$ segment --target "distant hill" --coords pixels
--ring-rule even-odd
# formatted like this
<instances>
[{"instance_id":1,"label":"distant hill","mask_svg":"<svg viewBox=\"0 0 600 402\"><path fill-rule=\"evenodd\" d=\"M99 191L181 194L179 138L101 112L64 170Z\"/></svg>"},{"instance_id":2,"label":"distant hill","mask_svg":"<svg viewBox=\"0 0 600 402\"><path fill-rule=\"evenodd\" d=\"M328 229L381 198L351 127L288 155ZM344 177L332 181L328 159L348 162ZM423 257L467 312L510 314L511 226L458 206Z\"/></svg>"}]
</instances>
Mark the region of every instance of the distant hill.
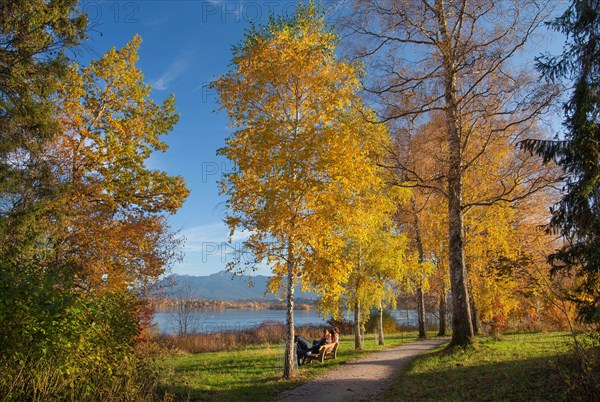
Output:
<instances>
[{"instance_id":1,"label":"distant hill","mask_svg":"<svg viewBox=\"0 0 600 402\"><path fill-rule=\"evenodd\" d=\"M172 275L162 280L159 284L159 290L157 295L168 297L182 297L200 299L233 301L240 300L254 300L258 299L271 300L276 300L275 296L271 294L265 295L268 276L258 275L250 277L233 276L233 274L225 271L220 272L206 276ZM313 300L317 298L317 294L310 292L301 292L298 285L295 290L295 297L299 299L309 299ZM252 280L253 286L249 286L249 279Z\"/></svg>"}]
</instances>

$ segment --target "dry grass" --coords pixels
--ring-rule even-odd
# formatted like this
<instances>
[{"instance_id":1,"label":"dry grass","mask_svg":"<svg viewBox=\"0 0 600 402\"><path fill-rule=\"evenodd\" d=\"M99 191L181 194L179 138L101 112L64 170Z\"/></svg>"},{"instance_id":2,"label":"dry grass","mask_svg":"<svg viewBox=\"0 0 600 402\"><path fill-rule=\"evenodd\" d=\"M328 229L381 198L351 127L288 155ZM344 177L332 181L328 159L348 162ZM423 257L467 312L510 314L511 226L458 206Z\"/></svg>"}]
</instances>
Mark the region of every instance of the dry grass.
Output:
<instances>
[{"instance_id":1,"label":"dry grass","mask_svg":"<svg viewBox=\"0 0 600 402\"><path fill-rule=\"evenodd\" d=\"M210 333L195 333L182 336L160 334L155 338L159 345L169 351L175 352L192 353L199 353L223 351L242 348L248 346L267 344L277 344L285 342L286 330L284 324L276 321L265 321L255 327L239 331L226 331ZM323 326L305 326L296 328L296 333L304 336L309 339L316 339L320 337L322 332Z\"/></svg>"}]
</instances>

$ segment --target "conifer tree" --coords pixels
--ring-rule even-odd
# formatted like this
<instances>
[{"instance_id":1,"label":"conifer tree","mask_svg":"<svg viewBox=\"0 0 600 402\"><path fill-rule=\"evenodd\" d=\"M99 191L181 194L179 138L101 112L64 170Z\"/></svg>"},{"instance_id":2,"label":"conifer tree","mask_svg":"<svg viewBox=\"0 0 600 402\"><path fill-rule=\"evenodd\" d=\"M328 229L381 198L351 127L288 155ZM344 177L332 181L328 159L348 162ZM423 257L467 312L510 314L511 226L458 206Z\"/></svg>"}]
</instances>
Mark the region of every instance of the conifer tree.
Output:
<instances>
[{"instance_id":1,"label":"conifer tree","mask_svg":"<svg viewBox=\"0 0 600 402\"><path fill-rule=\"evenodd\" d=\"M573 298L578 302L580 318L587 322L600 323L600 37L600 0L574 0L563 14L548 25L567 36L567 42L564 52L558 58L546 55L537 58L537 68L546 79L553 82L565 79L574 82L570 98L564 105L564 138L550 141L526 140L521 143L524 148L543 157L546 162L553 161L564 170L564 185L561 199L553 208L549 229L561 233L565 244L548 257L554 272L575 272L579 280L574 288Z\"/></svg>"}]
</instances>

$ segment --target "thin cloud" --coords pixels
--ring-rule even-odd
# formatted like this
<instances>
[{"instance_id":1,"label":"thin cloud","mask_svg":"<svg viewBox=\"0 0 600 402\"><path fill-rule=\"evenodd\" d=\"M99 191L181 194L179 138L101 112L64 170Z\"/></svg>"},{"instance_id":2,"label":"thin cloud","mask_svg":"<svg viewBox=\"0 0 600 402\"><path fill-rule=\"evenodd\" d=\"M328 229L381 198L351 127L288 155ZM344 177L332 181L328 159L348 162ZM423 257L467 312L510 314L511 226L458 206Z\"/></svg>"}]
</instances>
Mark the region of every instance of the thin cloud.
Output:
<instances>
[{"instance_id":1,"label":"thin cloud","mask_svg":"<svg viewBox=\"0 0 600 402\"><path fill-rule=\"evenodd\" d=\"M214 273L225 269L227 264L234 261L236 258L241 257L243 261L252 261L253 257L245 251L242 243L249 237L251 232L245 231L236 232L229 243L229 228L222 222L214 222L207 224L198 226L182 230L182 234L186 239L184 249L185 256L183 261L174 267L174 272L191 274L193 275ZM256 266L257 271L252 271L252 274L270 275L270 269L264 261Z\"/></svg>"},{"instance_id":2,"label":"thin cloud","mask_svg":"<svg viewBox=\"0 0 600 402\"><path fill-rule=\"evenodd\" d=\"M170 15L163 15L163 16L149 20L146 20L144 23L145 26L154 27L159 27L163 26L167 23L172 19Z\"/></svg>"},{"instance_id":3,"label":"thin cloud","mask_svg":"<svg viewBox=\"0 0 600 402\"><path fill-rule=\"evenodd\" d=\"M250 232L237 230L229 243L229 229L222 221L208 224L195 227L182 231L183 236L186 238L184 249L186 253L200 252L205 251L207 247L222 247L226 250L226 246L233 247L233 245L240 244L250 236Z\"/></svg>"},{"instance_id":4,"label":"thin cloud","mask_svg":"<svg viewBox=\"0 0 600 402\"><path fill-rule=\"evenodd\" d=\"M192 52L187 52L180 56L171 63L163 74L157 79L151 83L153 89L159 90L166 90L170 87L171 83L183 74L189 69L191 62Z\"/></svg>"},{"instance_id":5,"label":"thin cloud","mask_svg":"<svg viewBox=\"0 0 600 402\"><path fill-rule=\"evenodd\" d=\"M207 243L219 244L227 241L228 230L225 224L221 222L216 222L195 227L182 231L182 233L186 239L184 249L187 252L201 252Z\"/></svg>"}]
</instances>

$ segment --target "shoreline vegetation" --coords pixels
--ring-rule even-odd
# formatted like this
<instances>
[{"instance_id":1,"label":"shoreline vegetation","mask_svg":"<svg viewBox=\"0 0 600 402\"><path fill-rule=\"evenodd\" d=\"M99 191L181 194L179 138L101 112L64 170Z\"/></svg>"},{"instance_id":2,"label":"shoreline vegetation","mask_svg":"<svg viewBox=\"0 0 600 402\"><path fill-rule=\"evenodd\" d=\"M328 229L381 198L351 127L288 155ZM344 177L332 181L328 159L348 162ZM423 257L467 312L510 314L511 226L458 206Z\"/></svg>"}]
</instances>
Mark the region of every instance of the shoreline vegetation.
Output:
<instances>
[{"instance_id":1,"label":"shoreline vegetation","mask_svg":"<svg viewBox=\"0 0 600 402\"><path fill-rule=\"evenodd\" d=\"M152 309L157 311L173 309L185 302L186 308L214 310L235 309L264 310L286 310L286 303L281 301L263 299L229 301L223 300L213 300L190 298L160 297L152 297L144 299ZM295 306L295 310L309 310L316 309L315 300L305 299L299 299Z\"/></svg>"},{"instance_id":2,"label":"shoreline vegetation","mask_svg":"<svg viewBox=\"0 0 600 402\"><path fill-rule=\"evenodd\" d=\"M227 330L203 333L201 332L194 332L183 335L158 333L152 335L152 339L158 343L160 347L169 353L178 354L192 353L191 354L228 351L263 345L284 343L285 333L286 328L283 323L275 321L262 321L264 322L250 328L235 330ZM311 339L317 339L321 336L324 325L307 325L296 327L296 331Z\"/></svg>"},{"instance_id":3,"label":"shoreline vegetation","mask_svg":"<svg viewBox=\"0 0 600 402\"><path fill-rule=\"evenodd\" d=\"M192 331L184 334L180 333L169 334L151 330L148 335L153 340L165 351L176 354L185 353L196 353L217 352L267 344L285 344L286 326L283 322L266 320L257 325L242 329L222 330L211 332L196 332ZM295 325L295 333L302 335L308 339L319 339L322 335L323 329L337 327L341 335L348 336L353 336L353 321L329 319L326 323L315 324ZM386 313L383 317L384 332L391 334L399 334L402 338L406 334L417 331L416 326L400 324L390 315ZM365 328L367 333L376 333L376 318L372 317L366 324Z\"/></svg>"},{"instance_id":4,"label":"shoreline vegetation","mask_svg":"<svg viewBox=\"0 0 600 402\"><path fill-rule=\"evenodd\" d=\"M229 309L268 310L285 310L287 306L285 301L265 299L223 300L216 300L208 299L156 296L143 298L149 307L156 311L168 310L181 306L183 302L188 307L194 309L220 310ZM413 310L417 308L417 302L415 298L405 294L400 294L397 299L397 310L409 309ZM294 305L295 310L317 310L316 299L296 298ZM434 311L437 301L435 296L424 296L425 307L427 311Z\"/></svg>"}]
</instances>

